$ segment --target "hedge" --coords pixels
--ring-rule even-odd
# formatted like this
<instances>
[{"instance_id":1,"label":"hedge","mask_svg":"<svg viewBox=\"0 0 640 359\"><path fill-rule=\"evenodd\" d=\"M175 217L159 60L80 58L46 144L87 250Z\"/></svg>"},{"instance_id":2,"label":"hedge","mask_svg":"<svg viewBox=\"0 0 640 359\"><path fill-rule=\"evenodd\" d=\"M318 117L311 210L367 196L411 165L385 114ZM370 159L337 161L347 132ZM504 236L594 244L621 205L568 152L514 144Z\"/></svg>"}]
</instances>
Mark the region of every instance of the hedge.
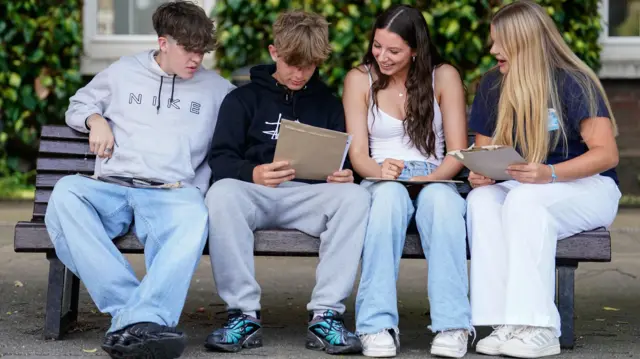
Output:
<instances>
[{"instance_id":1,"label":"hedge","mask_svg":"<svg viewBox=\"0 0 640 359\"><path fill-rule=\"evenodd\" d=\"M68 98L80 87L82 79L79 70L82 44L81 17L82 1L76 0L59 1L55 4L36 0L0 1L0 54L0 155L0 178L5 179L9 176L20 178L17 182L31 180L34 154L41 125L62 120L68 104Z\"/></svg>"},{"instance_id":2,"label":"hedge","mask_svg":"<svg viewBox=\"0 0 640 359\"><path fill-rule=\"evenodd\" d=\"M421 9L429 25L433 40L446 60L458 67L463 72L463 79L469 90L470 100L477 80L484 72L495 64L495 60L489 53L489 27L492 14L502 5L511 1L503 0L427 0L409 1L371 0L357 1L335 0L268 0L262 1L218 0L215 14L218 18L218 40L220 47L216 54L217 67L223 75L228 76L237 68L271 61L266 47L271 41L271 26L278 13L287 9L299 8L320 13L331 23L330 38L334 52L331 57L320 69L321 75L337 93L341 93L343 79L347 71L358 64L367 48L369 32L376 16L393 3L413 4ZM601 31L597 0L540 0L540 4L544 6L555 21L567 42L580 58L597 71L600 67L598 38Z\"/></svg>"}]
</instances>

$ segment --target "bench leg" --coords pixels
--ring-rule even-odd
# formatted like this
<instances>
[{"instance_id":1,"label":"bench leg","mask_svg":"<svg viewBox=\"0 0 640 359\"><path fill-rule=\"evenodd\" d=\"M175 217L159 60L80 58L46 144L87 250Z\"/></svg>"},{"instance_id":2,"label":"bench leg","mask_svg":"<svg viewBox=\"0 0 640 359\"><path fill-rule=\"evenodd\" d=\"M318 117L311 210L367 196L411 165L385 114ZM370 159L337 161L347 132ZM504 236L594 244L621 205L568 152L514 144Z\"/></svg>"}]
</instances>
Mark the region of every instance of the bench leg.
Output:
<instances>
[{"instance_id":1,"label":"bench leg","mask_svg":"<svg viewBox=\"0 0 640 359\"><path fill-rule=\"evenodd\" d=\"M45 316L45 325L43 335L45 340L52 339L57 340L61 339L64 335L77 321L80 282L78 278L64 266L53 252L47 255L50 264L48 285Z\"/></svg>"},{"instance_id":2,"label":"bench leg","mask_svg":"<svg viewBox=\"0 0 640 359\"><path fill-rule=\"evenodd\" d=\"M558 273L558 306L561 322L561 331L560 344L563 349L573 349L575 343L574 324L574 298L575 276L575 271L577 267L577 263L558 265L557 267Z\"/></svg>"}]
</instances>

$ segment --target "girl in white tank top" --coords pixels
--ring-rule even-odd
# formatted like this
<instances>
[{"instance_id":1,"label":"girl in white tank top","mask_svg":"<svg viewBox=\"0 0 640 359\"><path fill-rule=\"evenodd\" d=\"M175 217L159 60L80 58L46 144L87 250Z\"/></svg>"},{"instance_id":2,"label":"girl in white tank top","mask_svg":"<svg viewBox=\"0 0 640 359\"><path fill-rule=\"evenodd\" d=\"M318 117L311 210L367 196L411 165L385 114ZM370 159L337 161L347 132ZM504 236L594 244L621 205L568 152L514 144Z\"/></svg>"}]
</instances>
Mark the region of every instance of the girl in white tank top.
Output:
<instances>
[{"instance_id":1,"label":"girl in white tank top","mask_svg":"<svg viewBox=\"0 0 640 359\"><path fill-rule=\"evenodd\" d=\"M394 5L376 19L369 48L361 66L350 71L345 79L343 98L347 130L353 137L349 155L354 169L362 177L383 177L389 179L451 179L463 168L455 158L445 156L445 151L467 148L466 115L464 89L459 75L453 67L442 63L429 39L428 28L420 11L410 6ZM430 329L436 334L431 345L431 355L461 358L466 353L469 334L474 332L471 319L467 279L465 201L452 183L431 183L425 186L412 186L419 194L413 198L403 183L392 181L376 182L365 180L361 183L371 192L371 204L361 263L362 271L356 302L356 332L360 338L365 356L380 357L395 356L399 341L399 318L396 291L399 265L409 224L414 218L428 266L428 291L431 321ZM432 98L432 109L415 98Z\"/></svg>"},{"instance_id":2,"label":"girl in white tank top","mask_svg":"<svg viewBox=\"0 0 640 359\"><path fill-rule=\"evenodd\" d=\"M382 163L385 159L390 158L401 160L407 162L411 162L416 161L429 163L436 167L440 165L444 156L444 136L442 122L442 116L437 99L434 94L434 107L433 130L436 137L435 146L435 152L436 156L432 155L428 157L421 153L411 141L405 130L404 124L402 119L398 119L388 114L375 105L373 99L373 93L370 89L369 106L367 113L367 119L369 134L369 145L371 153L371 157L378 163ZM370 68L367 67L370 88L373 84L373 81ZM435 71L434 69L432 84L435 94Z\"/></svg>"}]
</instances>

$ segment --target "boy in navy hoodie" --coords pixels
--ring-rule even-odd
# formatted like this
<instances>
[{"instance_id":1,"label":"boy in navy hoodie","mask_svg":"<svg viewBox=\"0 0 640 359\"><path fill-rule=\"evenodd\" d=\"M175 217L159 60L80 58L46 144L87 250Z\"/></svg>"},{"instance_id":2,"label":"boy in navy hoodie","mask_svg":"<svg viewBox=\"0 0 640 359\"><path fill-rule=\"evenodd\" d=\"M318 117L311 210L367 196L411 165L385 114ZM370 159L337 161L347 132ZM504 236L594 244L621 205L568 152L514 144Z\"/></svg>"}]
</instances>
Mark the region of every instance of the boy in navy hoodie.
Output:
<instances>
[{"instance_id":1,"label":"boy in navy hoodie","mask_svg":"<svg viewBox=\"0 0 640 359\"><path fill-rule=\"evenodd\" d=\"M327 177L326 184L298 179L286 162L272 162L282 118L315 126L345 132L343 107L340 101L318 77L317 67L329 56L328 23L319 15L297 11L280 14L274 25L274 44L268 47L275 65L257 66L251 69L251 83L230 92L222 103L210 153L213 184L206 196L210 222L209 245L214 277L219 295L226 302L229 315L227 323L207 337L205 346L209 349L234 352L244 348L258 347L262 345L260 310L260 288L254 277L254 230L266 228L281 228L296 229L320 238L321 242L315 287L308 307L309 319L306 347L334 354L361 352L361 344L358 338L344 327L343 316L345 308L343 302L352 291L362 250L370 202L368 191L353 183L353 172L348 168Z\"/></svg>"}]
</instances>

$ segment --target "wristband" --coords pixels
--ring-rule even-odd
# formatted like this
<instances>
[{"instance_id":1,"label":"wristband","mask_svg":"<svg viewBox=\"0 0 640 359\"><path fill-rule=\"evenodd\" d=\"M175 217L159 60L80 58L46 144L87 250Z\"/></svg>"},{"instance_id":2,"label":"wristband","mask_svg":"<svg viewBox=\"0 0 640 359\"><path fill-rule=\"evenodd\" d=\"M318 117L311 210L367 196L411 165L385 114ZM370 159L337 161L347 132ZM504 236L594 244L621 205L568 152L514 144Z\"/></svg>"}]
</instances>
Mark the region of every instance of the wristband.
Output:
<instances>
[{"instance_id":1,"label":"wristband","mask_svg":"<svg viewBox=\"0 0 640 359\"><path fill-rule=\"evenodd\" d=\"M551 183L555 183L557 179L557 176L555 172L555 167L553 165L549 164L548 166L551 168L552 172L551 176L552 178Z\"/></svg>"}]
</instances>

